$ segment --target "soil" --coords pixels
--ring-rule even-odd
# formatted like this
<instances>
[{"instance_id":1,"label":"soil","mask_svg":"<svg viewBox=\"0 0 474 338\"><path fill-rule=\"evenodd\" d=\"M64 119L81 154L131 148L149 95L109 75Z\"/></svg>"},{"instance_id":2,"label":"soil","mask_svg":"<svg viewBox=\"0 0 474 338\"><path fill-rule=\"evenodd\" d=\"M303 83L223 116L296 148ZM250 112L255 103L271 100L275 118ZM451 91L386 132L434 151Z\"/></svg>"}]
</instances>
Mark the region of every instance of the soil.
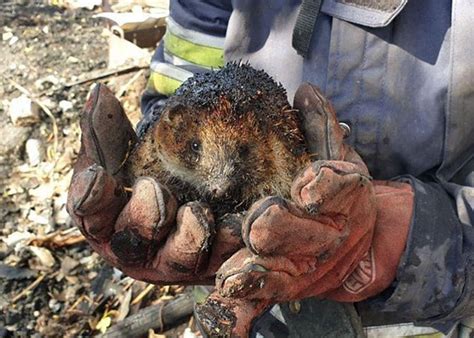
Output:
<instances>
[{"instance_id":1,"label":"soil","mask_svg":"<svg viewBox=\"0 0 474 338\"><path fill-rule=\"evenodd\" d=\"M64 337L89 336L105 331L107 327L145 306L171 298L184 290L181 286L147 288L148 284L131 279L105 264L99 256L92 251L80 233L72 225L65 209L68 185L72 174L71 167L79 150L80 131L78 122L81 109L93 84L89 82L69 87L65 86L87 75L99 73L106 70L108 43L104 24L92 18L94 11L80 10L67 10L34 2L10 2L1 4L0 25L2 60L0 64L0 287L0 337ZM11 101L25 93L43 106L37 121L28 121L21 125L13 125L10 116ZM147 73L143 73L120 97L126 110L137 116L139 109L139 95L145 85ZM130 73L101 80L116 92L134 76ZM32 139L36 140L40 163L33 163L25 146ZM146 289L150 291L140 301L135 298Z\"/></svg>"}]
</instances>

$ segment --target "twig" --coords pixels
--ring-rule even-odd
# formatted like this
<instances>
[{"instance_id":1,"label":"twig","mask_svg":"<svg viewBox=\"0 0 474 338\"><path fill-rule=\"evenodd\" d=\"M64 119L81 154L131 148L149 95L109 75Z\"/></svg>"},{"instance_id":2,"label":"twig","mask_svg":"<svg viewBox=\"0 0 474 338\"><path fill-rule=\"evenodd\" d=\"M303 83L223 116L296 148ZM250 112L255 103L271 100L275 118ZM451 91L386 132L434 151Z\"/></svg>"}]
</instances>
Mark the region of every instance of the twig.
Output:
<instances>
[{"instance_id":1,"label":"twig","mask_svg":"<svg viewBox=\"0 0 474 338\"><path fill-rule=\"evenodd\" d=\"M119 88L119 89L116 93L116 97L120 97L125 94L131 85L140 78L143 74L145 70L143 69L142 69L135 74L133 76L129 81Z\"/></svg>"},{"instance_id":2,"label":"twig","mask_svg":"<svg viewBox=\"0 0 474 338\"><path fill-rule=\"evenodd\" d=\"M87 83L117 75L123 74L143 69L149 66L145 64L140 64L138 65L132 65L126 66L122 68L112 69L108 69L98 74L91 75L87 78L68 83L64 85L65 89L73 86Z\"/></svg>"},{"instance_id":3,"label":"twig","mask_svg":"<svg viewBox=\"0 0 474 338\"><path fill-rule=\"evenodd\" d=\"M77 228L72 228L62 231L56 231L50 234L42 236L38 236L30 241L30 243L36 246L57 247L61 247L73 245L85 241L85 237L79 232Z\"/></svg>"},{"instance_id":4,"label":"twig","mask_svg":"<svg viewBox=\"0 0 474 338\"><path fill-rule=\"evenodd\" d=\"M137 280L131 279L130 280L125 286L124 285L123 291L127 291L135 282Z\"/></svg>"},{"instance_id":5,"label":"twig","mask_svg":"<svg viewBox=\"0 0 474 338\"><path fill-rule=\"evenodd\" d=\"M13 304L25 296L31 291L38 286L41 282L46 276L46 274L41 274L35 281L26 288L23 290L16 296L12 299L11 304Z\"/></svg>"},{"instance_id":6,"label":"twig","mask_svg":"<svg viewBox=\"0 0 474 338\"><path fill-rule=\"evenodd\" d=\"M193 298L188 294L177 297L172 301L164 303L160 303L143 309L113 326L108 329L106 333L100 336L104 338L113 337L137 337L147 333L150 328L162 333L164 330L178 325L186 320L193 313Z\"/></svg>"},{"instance_id":7,"label":"twig","mask_svg":"<svg viewBox=\"0 0 474 338\"><path fill-rule=\"evenodd\" d=\"M132 287L136 280L132 279L123 287L122 292L125 292ZM120 301L117 297L112 304L112 307L115 307L119 305ZM125 279L121 281L122 283Z\"/></svg>"},{"instance_id":8,"label":"twig","mask_svg":"<svg viewBox=\"0 0 474 338\"><path fill-rule=\"evenodd\" d=\"M140 293L131 303L131 305L135 305L141 301L144 297L156 287L156 285L152 284L150 284L141 292Z\"/></svg>"},{"instance_id":9,"label":"twig","mask_svg":"<svg viewBox=\"0 0 474 338\"><path fill-rule=\"evenodd\" d=\"M70 312L74 310L82 301L85 297L85 295L81 295L66 311L66 312Z\"/></svg>"},{"instance_id":10,"label":"twig","mask_svg":"<svg viewBox=\"0 0 474 338\"><path fill-rule=\"evenodd\" d=\"M195 324L195 317L193 316L191 316L188 322L188 327L192 329L194 328Z\"/></svg>"},{"instance_id":11,"label":"twig","mask_svg":"<svg viewBox=\"0 0 474 338\"><path fill-rule=\"evenodd\" d=\"M57 157L58 141L58 129L56 120L54 116L48 107L47 107L34 95L27 89L16 82L12 79L9 78L10 83L17 89L25 95L27 96L40 107L51 120L53 125L53 134L54 138L53 149L53 158Z\"/></svg>"}]
</instances>

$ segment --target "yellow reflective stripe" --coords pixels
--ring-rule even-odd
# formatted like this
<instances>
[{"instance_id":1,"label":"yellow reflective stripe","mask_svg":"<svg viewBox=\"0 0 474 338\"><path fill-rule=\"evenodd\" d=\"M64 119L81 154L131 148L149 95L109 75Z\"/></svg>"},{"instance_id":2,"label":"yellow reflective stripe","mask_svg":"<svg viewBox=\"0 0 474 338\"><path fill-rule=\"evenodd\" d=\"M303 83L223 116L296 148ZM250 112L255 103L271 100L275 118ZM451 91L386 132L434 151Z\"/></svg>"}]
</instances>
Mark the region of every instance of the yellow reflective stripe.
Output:
<instances>
[{"instance_id":1,"label":"yellow reflective stripe","mask_svg":"<svg viewBox=\"0 0 474 338\"><path fill-rule=\"evenodd\" d=\"M426 334L412 335L408 336L404 336L404 337L415 338L441 338L445 337L443 333L438 332L436 333Z\"/></svg>"},{"instance_id":2,"label":"yellow reflective stripe","mask_svg":"<svg viewBox=\"0 0 474 338\"><path fill-rule=\"evenodd\" d=\"M168 96L173 95L176 90L183 82L160 73L154 72L152 71L147 84L147 88L155 91L161 94Z\"/></svg>"},{"instance_id":3,"label":"yellow reflective stripe","mask_svg":"<svg viewBox=\"0 0 474 338\"><path fill-rule=\"evenodd\" d=\"M201 64L202 65L197 65L180 58L175 55L169 53L165 50L163 55L164 57L165 62L177 66L189 66L189 65L193 66L197 66L205 70L211 70L214 68L212 67L208 67Z\"/></svg>"},{"instance_id":4,"label":"yellow reflective stripe","mask_svg":"<svg viewBox=\"0 0 474 338\"><path fill-rule=\"evenodd\" d=\"M199 65L210 67L222 67L224 64L224 54L223 49L201 45L189 41L181 38L169 31L165 34L164 41L164 45L167 52L187 61Z\"/></svg>"}]
</instances>

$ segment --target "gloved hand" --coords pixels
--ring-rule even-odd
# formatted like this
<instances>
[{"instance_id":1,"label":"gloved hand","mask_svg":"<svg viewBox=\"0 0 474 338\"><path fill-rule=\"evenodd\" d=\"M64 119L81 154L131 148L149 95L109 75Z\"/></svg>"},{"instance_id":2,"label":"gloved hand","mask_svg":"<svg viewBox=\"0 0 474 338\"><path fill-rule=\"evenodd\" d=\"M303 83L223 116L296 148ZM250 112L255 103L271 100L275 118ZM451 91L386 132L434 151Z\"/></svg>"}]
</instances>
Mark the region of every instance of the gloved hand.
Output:
<instances>
[{"instance_id":1,"label":"gloved hand","mask_svg":"<svg viewBox=\"0 0 474 338\"><path fill-rule=\"evenodd\" d=\"M313 152L320 157L295 179L291 190L292 201L277 197L268 197L254 204L244 220L242 232L246 246L224 263L217 273L216 289L203 305L196 305L196 315L204 331L211 336L247 336L253 320L272 304L315 296L346 302L360 301L383 291L394 280L398 264L404 250L413 208L413 193L410 185L405 183L372 181L363 162L353 149L343 143L343 130L337 122L334 111L329 102L312 85L304 84L297 91L294 104L304 115L306 135Z\"/></svg>"},{"instance_id":2,"label":"gloved hand","mask_svg":"<svg viewBox=\"0 0 474 338\"><path fill-rule=\"evenodd\" d=\"M137 140L135 133L119 102L105 86L97 84L86 104L81 119L82 136L80 153L76 162L68 196L67 209L73 220L95 250L112 265L118 268L131 277L153 283L212 283L215 272L222 262L243 246L241 234L242 215L229 215L217 224L211 212L207 206L197 202L190 202L178 208L177 202L167 188L151 177L141 177L134 182L128 176L124 166L127 156ZM132 189L126 189L133 183Z\"/></svg>"}]
</instances>

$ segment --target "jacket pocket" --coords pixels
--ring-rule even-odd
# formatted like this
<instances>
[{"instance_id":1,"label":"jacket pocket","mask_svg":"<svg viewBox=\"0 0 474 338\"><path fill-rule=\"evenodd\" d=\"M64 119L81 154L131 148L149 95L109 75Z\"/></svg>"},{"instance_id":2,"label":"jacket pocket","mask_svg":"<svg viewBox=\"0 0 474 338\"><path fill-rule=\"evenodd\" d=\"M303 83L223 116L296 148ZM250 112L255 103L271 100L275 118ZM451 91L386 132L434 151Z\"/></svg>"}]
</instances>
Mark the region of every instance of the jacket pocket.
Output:
<instances>
[{"instance_id":1,"label":"jacket pocket","mask_svg":"<svg viewBox=\"0 0 474 338\"><path fill-rule=\"evenodd\" d=\"M407 3L407 0L325 0L322 5L321 10L324 13L342 20L369 27L384 27L391 23L393 19L397 16Z\"/></svg>"}]
</instances>

